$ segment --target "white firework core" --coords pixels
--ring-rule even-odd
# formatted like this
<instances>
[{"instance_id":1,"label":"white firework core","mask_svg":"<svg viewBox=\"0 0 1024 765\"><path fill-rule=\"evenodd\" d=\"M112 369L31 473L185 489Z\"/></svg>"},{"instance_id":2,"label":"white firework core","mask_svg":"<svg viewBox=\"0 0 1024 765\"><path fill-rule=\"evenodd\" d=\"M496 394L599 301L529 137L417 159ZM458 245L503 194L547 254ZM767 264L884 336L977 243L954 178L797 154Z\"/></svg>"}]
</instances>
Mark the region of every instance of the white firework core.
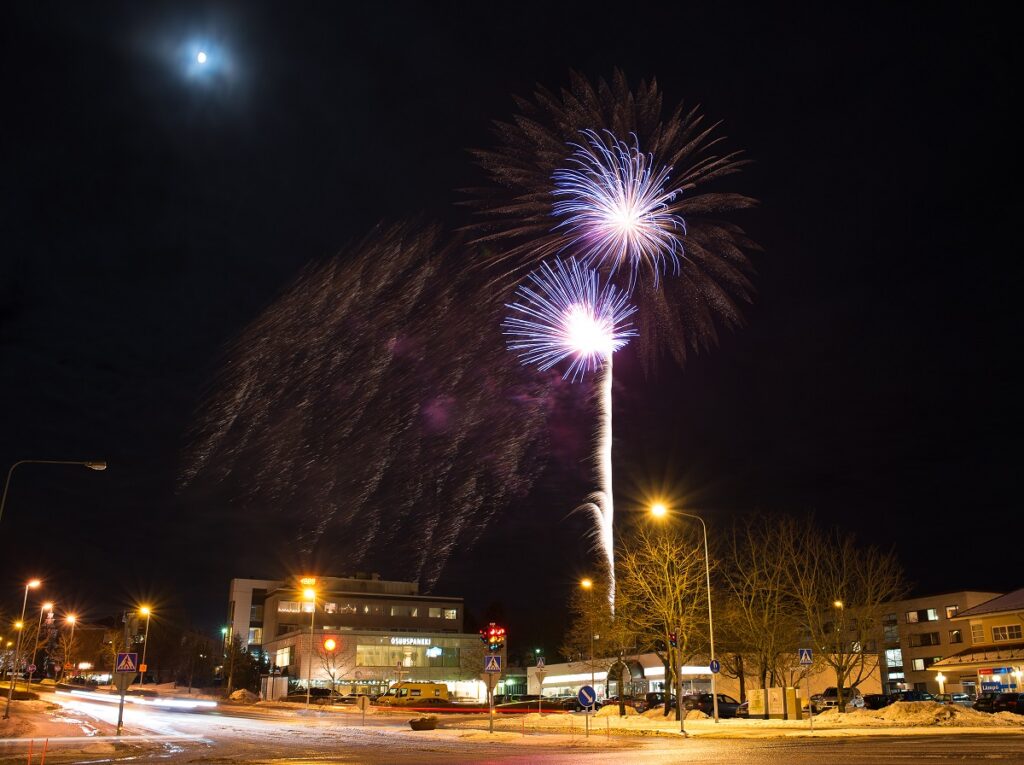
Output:
<instances>
[{"instance_id":1,"label":"white firework core","mask_svg":"<svg viewBox=\"0 0 1024 765\"><path fill-rule=\"evenodd\" d=\"M553 175L555 200L552 210L554 216L560 219L556 227L567 230L573 239L568 248L588 266L607 267L613 272L620 267L629 267L634 275L639 268L646 267L653 272L655 283L671 262L674 273L678 272L685 226L681 217L672 212L671 205L679 192L665 189L672 169L664 165L657 167L653 156L640 151L635 138L632 147L606 131L604 139L593 130L584 130L584 144L571 144L575 149L569 161L570 168L557 170Z\"/></svg>"}]
</instances>

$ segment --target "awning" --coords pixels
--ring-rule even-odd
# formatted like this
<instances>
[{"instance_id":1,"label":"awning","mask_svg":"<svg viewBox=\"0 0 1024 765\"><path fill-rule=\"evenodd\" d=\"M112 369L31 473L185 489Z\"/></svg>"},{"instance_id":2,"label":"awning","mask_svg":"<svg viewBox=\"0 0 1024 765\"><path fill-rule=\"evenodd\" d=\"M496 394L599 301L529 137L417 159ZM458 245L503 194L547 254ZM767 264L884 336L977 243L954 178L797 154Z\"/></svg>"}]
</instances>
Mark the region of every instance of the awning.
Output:
<instances>
[{"instance_id":1,"label":"awning","mask_svg":"<svg viewBox=\"0 0 1024 765\"><path fill-rule=\"evenodd\" d=\"M1001 666L1008 664L1024 664L1024 642L1009 642L996 645L970 647L933 664L928 668L934 671L939 671L945 669L974 669L996 665Z\"/></svg>"}]
</instances>

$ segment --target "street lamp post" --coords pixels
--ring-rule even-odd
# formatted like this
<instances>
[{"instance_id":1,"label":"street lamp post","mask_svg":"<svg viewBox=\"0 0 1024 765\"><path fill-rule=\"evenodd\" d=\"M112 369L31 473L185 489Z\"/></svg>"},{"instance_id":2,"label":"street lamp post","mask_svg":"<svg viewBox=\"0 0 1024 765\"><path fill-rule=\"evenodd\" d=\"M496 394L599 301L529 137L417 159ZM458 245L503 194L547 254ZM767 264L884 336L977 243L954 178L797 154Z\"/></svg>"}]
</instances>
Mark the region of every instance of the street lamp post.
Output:
<instances>
[{"instance_id":1,"label":"street lamp post","mask_svg":"<svg viewBox=\"0 0 1024 765\"><path fill-rule=\"evenodd\" d=\"M146 666L146 656L148 644L148 637L151 613L151 609L147 606L141 606L138 612L146 617L146 625L143 644L143 652L141 664L142 666ZM144 685L145 675L145 669L140 674L140 685Z\"/></svg>"},{"instance_id":2,"label":"street lamp post","mask_svg":"<svg viewBox=\"0 0 1024 765\"><path fill-rule=\"evenodd\" d=\"M585 578L580 581L580 587L588 592L588 606L589 616L588 621L590 636L590 657L591 679L591 687L595 689L596 696L594 657L594 633L593 610L593 597L592 593L593 585L592 579Z\"/></svg>"},{"instance_id":3,"label":"street lamp post","mask_svg":"<svg viewBox=\"0 0 1024 765\"><path fill-rule=\"evenodd\" d=\"M2 496L0 496L0 520L2 520L4 509L13 472L19 465L28 464L81 465L93 470L101 471L106 470L108 464L104 461L86 461L64 460L43 460L29 459L15 462L10 468L7 475Z\"/></svg>"},{"instance_id":4,"label":"street lamp post","mask_svg":"<svg viewBox=\"0 0 1024 765\"><path fill-rule=\"evenodd\" d=\"M33 579L26 583L25 587L21 617L18 623L19 634L18 636L11 673L11 679L8 692L7 702L3 719L10 719L10 707L13 696L15 681L19 664L19 659L24 629L24 623L29 590L39 587L41 583L39 579ZM8 478L8 484L10 479L10 472Z\"/></svg>"},{"instance_id":5,"label":"street lamp post","mask_svg":"<svg viewBox=\"0 0 1024 765\"><path fill-rule=\"evenodd\" d=\"M32 652L32 658L29 663L30 667L28 683L31 685L32 679L34 672L34 662L37 649L40 641L42 620L44 611L48 611L52 612L54 605L52 602L45 602L40 609L40 612L35 639L36 646L33 647Z\"/></svg>"},{"instance_id":6,"label":"street lamp post","mask_svg":"<svg viewBox=\"0 0 1024 765\"><path fill-rule=\"evenodd\" d=\"M311 603L310 613L311 617L310 626L310 648L307 663L307 679L306 708L308 709L310 703L311 693L311 679L314 648L314 640L316 597L316 590L310 587L305 589L303 593L304 599Z\"/></svg>"},{"instance_id":7,"label":"street lamp post","mask_svg":"<svg viewBox=\"0 0 1024 765\"><path fill-rule=\"evenodd\" d=\"M709 628L710 661L715 662L715 650L713 624L713 617L710 578L710 565L707 530L704 520L699 516L681 511L675 510L675 514L697 520L702 526L705 559ZM713 706L713 717L716 725L719 721L719 713L717 689L717 673L711 672L711 686ZM656 503L650 508L651 514L658 518L664 517L669 511L663 503ZM681 704L682 700L678 697L677 704ZM680 714L682 718L682 708Z\"/></svg>"},{"instance_id":8,"label":"street lamp post","mask_svg":"<svg viewBox=\"0 0 1024 765\"><path fill-rule=\"evenodd\" d=\"M65 658L65 663L71 665L72 674L74 671L73 654L74 642L74 634L77 621L77 617L73 614L68 614L65 618L66 622L71 625L71 630L69 639L67 656Z\"/></svg>"}]
</instances>

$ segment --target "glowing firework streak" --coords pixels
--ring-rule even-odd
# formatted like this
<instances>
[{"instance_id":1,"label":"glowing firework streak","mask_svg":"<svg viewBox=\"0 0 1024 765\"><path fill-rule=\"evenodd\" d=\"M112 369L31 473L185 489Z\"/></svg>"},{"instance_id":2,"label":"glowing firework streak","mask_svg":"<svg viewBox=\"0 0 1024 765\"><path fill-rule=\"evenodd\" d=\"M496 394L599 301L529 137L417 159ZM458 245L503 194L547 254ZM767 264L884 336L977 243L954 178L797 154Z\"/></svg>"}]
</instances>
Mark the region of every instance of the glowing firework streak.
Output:
<instances>
[{"instance_id":1,"label":"glowing firework streak","mask_svg":"<svg viewBox=\"0 0 1024 765\"><path fill-rule=\"evenodd\" d=\"M613 610L615 589L611 444L612 390L612 355L638 333L628 320L637 309L628 303L628 294L609 283L602 285L598 271L580 266L574 259L544 264L529 276L529 281L517 290L518 301L507 306L513 312L502 324L510 350L517 352L524 364L535 364L544 371L568 358L572 359L562 377L576 381L592 370L601 372L598 400L599 420L595 451L599 490L591 494L580 508L591 511L595 522L594 534L596 545L606 558L609 575L609 600Z\"/></svg>"},{"instance_id":2,"label":"glowing firework streak","mask_svg":"<svg viewBox=\"0 0 1024 765\"><path fill-rule=\"evenodd\" d=\"M572 250L588 266L600 267L609 266L611 273L624 264L630 267L633 280L640 265L652 267L655 283L670 261L675 274L679 272L679 257L683 251L682 236L686 233L683 219L670 210L678 192L665 190L671 171L669 166L656 167L653 155L641 153L634 134L634 145L630 146L607 131L605 140L592 130L584 130L585 144L569 144L576 148L570 160L571 168L556 170L553 174L555 202L552 209L554 216L561 219L556 228L565 228L573 238Z\"/></svg>"}]
</instances>

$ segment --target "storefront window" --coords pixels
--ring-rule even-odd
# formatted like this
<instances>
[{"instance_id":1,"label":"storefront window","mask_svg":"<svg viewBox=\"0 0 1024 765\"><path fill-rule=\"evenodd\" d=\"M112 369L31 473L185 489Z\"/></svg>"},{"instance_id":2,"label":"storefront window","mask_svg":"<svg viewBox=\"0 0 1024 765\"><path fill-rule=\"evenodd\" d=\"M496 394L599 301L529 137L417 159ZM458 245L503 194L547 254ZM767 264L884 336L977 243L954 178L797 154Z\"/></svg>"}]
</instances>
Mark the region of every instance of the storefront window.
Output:
<instances>
[{"instance_id":1,"label":"storefront window","mask_svg":"<svg viewBox=\"0 0 1024 765\"><path fill-rule=\"evenodd\" d=\"M380 638L371 643L359 644L356 648L356 665L362 667L393 667L400 663L407 667L460 667L460 648L457 640L438 638L426 640L427 644L411 645L393 645L390 638Z\"/></svg>"},{"instance_id":2,"label":"storefront window","mask_svg":"<svg viewBox=\"0 0 1024 765\"><path fill-rule=\"evenodd\" d=\"M277 609L279 613L300 613L300 605L298 602L286 601L280 601Z\"/></svg>"}]
</instances>

